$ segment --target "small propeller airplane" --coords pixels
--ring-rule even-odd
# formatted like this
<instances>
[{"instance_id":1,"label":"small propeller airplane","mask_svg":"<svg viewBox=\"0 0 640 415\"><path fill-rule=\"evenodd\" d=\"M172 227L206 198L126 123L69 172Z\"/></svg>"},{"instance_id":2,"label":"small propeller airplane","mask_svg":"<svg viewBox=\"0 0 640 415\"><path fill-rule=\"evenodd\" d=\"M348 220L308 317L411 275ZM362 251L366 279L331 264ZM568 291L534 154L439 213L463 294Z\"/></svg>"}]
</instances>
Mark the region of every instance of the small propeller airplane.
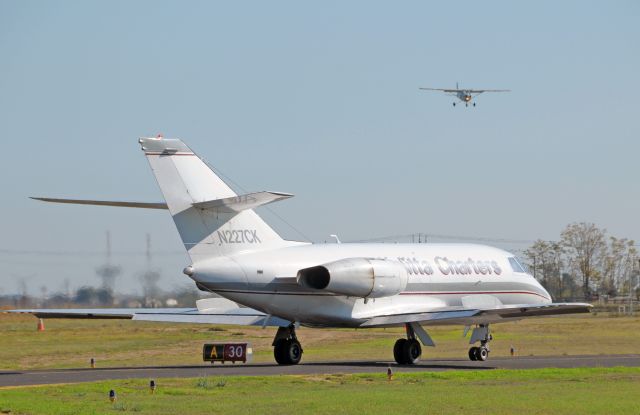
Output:
<instances>
[{"instance_id":1,"label":"small propeller airplane","mask_svg":"<svg viewBox=\"0 0 640 415\"><path fill-rule=\"evenodd\" d=\"M446 93L452 95L456 96L460 101L464 102L466 107L468 107L474 97L484 92L510 92L510 89L484 89L480 90L470 89L460 89L457 82L456 84L456 88L454 89L426 88L424 87L419 88L420 90L437 91L441 91ZM471 103L474 107L476 106L475 102ZM456 102L453 102L453 106L456 107Z\"/></svg>"}]
</instances>

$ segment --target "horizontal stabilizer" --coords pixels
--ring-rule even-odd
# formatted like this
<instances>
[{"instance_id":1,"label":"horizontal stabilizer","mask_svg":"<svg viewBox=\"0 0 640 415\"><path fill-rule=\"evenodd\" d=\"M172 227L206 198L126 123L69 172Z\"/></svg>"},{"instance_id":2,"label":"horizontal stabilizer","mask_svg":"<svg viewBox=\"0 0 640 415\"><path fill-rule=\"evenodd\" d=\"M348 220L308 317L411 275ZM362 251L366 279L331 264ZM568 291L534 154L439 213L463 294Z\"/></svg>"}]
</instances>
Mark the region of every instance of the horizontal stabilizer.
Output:
<instances>
[{"instance_id":1,"label":"horizontal stabilizer","mask_svg":"<svg viewBox=\"0 0 640 415\"><path fill-rule=\"evenodd\" d=\"M219 212L236 213L244 210L256 208L256 207L292 197L294 196L292 194L279 192L262 191L242 195L194 203L192 204L195 208L218 211Z\"/></svg>"},{"instance_id":2,"label":"horizontal stabilizer","mask_svg":"<svg viewBox=\"0 0 640 415\"><path fill-rule=\"evenodd\" d=\"M34 197L30 197L31 199L55 203L57 203L87 205L108 206L137 208L154 209L168 209L167 204L165 203L132 202L120 201L110 201L90 200L68 199Z\"/></svg>"}]
</instances>

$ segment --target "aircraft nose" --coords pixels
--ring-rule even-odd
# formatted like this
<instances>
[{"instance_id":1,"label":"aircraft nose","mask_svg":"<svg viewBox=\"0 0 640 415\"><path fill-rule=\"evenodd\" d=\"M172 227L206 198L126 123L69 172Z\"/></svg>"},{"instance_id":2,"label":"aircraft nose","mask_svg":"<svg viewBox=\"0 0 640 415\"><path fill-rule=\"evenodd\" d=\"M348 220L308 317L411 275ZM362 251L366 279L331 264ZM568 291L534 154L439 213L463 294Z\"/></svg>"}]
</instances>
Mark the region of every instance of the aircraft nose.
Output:
<instances>
[{"instance_id":1,"label":"aircraft nose","mask_svg":"<svg viewBox=\"0 0 640 415\"><path fill-rule=\"evenodd\" d=\"M531 277L531 278L535 287L538 292L546 297L547 301L544 302L552 303L553 302L552 297L548 291L543 287L541 283L532 276Z\"/></svg>"}]
</instances>

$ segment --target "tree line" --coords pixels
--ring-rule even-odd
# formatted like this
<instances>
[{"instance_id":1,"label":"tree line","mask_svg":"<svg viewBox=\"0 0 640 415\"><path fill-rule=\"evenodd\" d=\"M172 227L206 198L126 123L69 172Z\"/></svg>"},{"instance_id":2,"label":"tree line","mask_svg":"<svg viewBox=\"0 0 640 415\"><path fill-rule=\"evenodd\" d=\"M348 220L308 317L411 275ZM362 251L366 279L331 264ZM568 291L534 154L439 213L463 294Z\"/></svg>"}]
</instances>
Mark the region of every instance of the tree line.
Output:
<instances>
[{"instance_id":1,"label":"tree line","mask_svg":"<svg viewBox=\"0 0 640 415\"><path fill-rule=\"evenodd\" d=\"M561 232L559 240L555 241L536 240L524 253L525 259L532 273L550 293L556 299L571 299L582 298L586 300L592 300L601 296L614 297L631 295L640 299L639 275L640 271L640 257L634 240L607 235L607 230L598 227L592 223L579 222L570 224Z\"/></svg>"}]
</instances>

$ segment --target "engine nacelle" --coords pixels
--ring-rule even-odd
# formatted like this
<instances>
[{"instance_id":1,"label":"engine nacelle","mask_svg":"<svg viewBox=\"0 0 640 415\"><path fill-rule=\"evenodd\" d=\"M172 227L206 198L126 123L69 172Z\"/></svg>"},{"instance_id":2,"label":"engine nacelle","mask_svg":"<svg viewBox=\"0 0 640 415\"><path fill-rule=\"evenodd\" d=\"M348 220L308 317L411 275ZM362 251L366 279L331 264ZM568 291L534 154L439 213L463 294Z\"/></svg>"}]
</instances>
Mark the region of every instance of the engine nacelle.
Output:
<instances>
[{"instance_id":1,"label":"engine nacelle","mask_svg":"<svg viewBox=\"0 0 640 415\"><path fill-rule=\"evenodd\" d=\"M348 296L367 298L376 298L392 296L404 291L407 285L408 277L406 269L398 262L382 259L356 258L349 258L299 270L297 274L297 283L306 288L321 290Z\"/></svg>"}]
</instances>

